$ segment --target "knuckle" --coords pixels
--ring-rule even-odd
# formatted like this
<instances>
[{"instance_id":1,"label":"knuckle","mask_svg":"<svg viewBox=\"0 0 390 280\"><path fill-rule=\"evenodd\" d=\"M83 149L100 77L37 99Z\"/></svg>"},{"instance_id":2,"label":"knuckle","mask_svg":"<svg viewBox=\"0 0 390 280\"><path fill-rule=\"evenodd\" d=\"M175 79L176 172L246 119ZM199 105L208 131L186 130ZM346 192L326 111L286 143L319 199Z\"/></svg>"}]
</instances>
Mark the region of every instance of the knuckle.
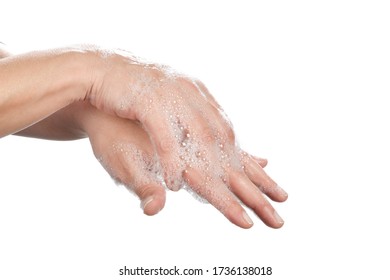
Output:
<instances>
[{"instance_id":1,"label":"knuckle","mask_svg":"<svg viewBox=\"0 0 390 280\"><path fill-rule=\"evenodd\" d=\"M235 134L233 130L233 128L232 130L229 126L226 131L226 133L228 140L232 143L236 142L235 141Z\"/></svg>"},{"instance_id":2,"label":"knuckle","mask_svg":"<svg viewBox=\"0 0 390 280\"><path fill-rule=\"evenodd\" d=\"M148 73L152 79L157 80L157 81L162 79L165 78L166 75L165 74L160 68L153 64L150 64L148 68Z\"/></svg>"},{"instance_id":3,"label":"knuckle","mask_svg":"<svg viewBox=\"0 0 390 280\"><path fill-rule=\"evenodd\" d=\"M200 91L198 85L197 87L197 83L193 80L187 77L179 77L177 80L182 88L187 91L195 92L199 92Z\"/></svg>"},{"instance_id":4,"label":"knuckle","mask_svg":"<svg viewBox=\"0 0 390 280\"><path fill-rule=\"evenodd\" d=\"M159 152L167 154L165 153L167 153L171 152L173 147L174 143L170 137L164 137L160 139L157 144Z\"/></svg>"},{"instance_id":5,"label":"knuckle","mask_svg":"<svg viewBox=\"0 0 390 280\"><path fill-rule=\"evenodd\" d=\"M207 89L203 82L196 78L193 80L196 85L203 91L207 91Z\"/></svg>"},{"instance_id":6,"label":"knuckle","mask_svg":"<svg viewBox=\"0 0 390 280\"><path fill-rule=\"evenodd\" d=\"M145 184L137 186L134 189L135 192L141 199L150 196L156 192L156 188L153 185L149 184Z\"/></svg>"},{"instance_id":7,"label":"knuckle","mask_svg":"<svg viewBox=\"0 0 390 280\"><path fill-rule=\"evenodd\" d=\"M235 134L233 130L231 128L227 127L222 127L217 133L217 137L219 141L223 141L222 142L227 144L231 144L235 143Z\"/></svg>"},{"instance_id":8,"label":"knuckle","mask_svg":"<svg viewBox=\"0 0 390 280\"><path fill-rule=\"evenodd\" d=\"M209 144L215 142L215 138L214 133L211 129L207 128L208 129L203 130L202 134L202 138L204 142Z\"/></svg>"},{"instance_id":9,"label":"knuckle","mask_svg":"<svg viewBox=\"0 0 390 280\"><path fill-rule=\"evenodd\" d=\"M237 201L228 201L230 202L226 202L220 205L219 210L231 221L233 221L236 216L240 215L241 210L242 212L242 208L240 205Z\"/></svg>"},{"instance_id":10,"label":"knuckle","mask_svg":"<svg viewBox=\"0 0 390 280\"><path fill-rule=\"evenodd\" d=\"M162 165L163 171L163 176L165 184L167 188L173 191L177 191L181 189L184 184L184 180L180 171L182 169L177 167L174 163L168 163Z\"/></svg>"},{"instance_id":11,"label":"knuckle","mask_svg":"<svg viewBox=\"0 0 390 280\"><path fill-rule=\"evenodd\" d=\"M251 203L247 206L249 207L256 213L264 213L267 206L265 203Z\"/></svg>"},{"instance_id":12,"label":"knuckle","mask_svg":"<svg viewBox=\"0 0 390 280\"><path fill-rule=\"evenodd\" d=\"M226 136L229 141L234 142L235 140L235 135L232 124L225 113L223 111L219 110L219 113L221 117L221 124L222 134Z\"/></svg>"}]
</instances>

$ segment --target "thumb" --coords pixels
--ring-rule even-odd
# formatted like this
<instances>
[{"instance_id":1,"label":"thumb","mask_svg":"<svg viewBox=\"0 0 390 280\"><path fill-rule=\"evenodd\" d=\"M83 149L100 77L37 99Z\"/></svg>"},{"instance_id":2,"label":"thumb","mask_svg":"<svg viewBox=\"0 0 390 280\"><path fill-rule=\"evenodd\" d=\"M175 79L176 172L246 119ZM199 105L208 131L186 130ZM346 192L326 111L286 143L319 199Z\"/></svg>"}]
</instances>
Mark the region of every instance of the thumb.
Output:
<instances>
[{"instance_id":1,"label":"thumb","mask_svg":"<svg viewBox=\"0 0 390 280\"><path fill-rule=\"evenodd\" d=\"M134 191L141 201L141 207L146 215L152 216L156 214L162 210L165 205L166 195L165 188L161 185L157 183L152 183L144 185L133 188Z\"/></svg>"}]
</instances>

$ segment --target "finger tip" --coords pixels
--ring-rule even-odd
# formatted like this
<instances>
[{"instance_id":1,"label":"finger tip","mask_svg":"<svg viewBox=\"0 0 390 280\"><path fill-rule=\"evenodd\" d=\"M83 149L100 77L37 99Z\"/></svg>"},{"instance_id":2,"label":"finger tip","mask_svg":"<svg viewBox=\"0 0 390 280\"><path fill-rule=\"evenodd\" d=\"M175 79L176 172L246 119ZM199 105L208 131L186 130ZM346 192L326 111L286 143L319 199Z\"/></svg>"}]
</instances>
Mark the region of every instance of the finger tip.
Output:
<instances>
[{"instance_id":1,"label":"finger tip","mask_svg":"<svg viewBox=\"0 0 390 280\"><path fill-rule=\"evenodd\" d=\"M166 187L171 191L176 192L177 192L183 187L183 183L182 181L170 180L166 179L165 182Z\"/></svg>"},{"instance_id":2,"label":"finger tip","mask_svg":"<svg viewBox=\"0 0 390 280\"><path fill-rule=\"evenodd\" d=\"M268 162L268 159L257 157L252 155L252 157L255 161L256 162L263 168L267 166Z\"/></svg>"},{"instance_id":3,"label":"finger tip","mask_svg":"<svg viewBox=\"0 0 390 280\"><path fill-rule=\"evenodd\" d=\"M266 159L261 159L263 160L259 161L260 166L263 168L265 168L268 164L268 160Z\"/></svg>"},{"instance_id":4,"label":"finger tip","mask_svg":"<svg viewBox=\"0 0 390 280\"><path fill-rule=\"evenodd\" d=\"M164 206L159 203L149 203L149 204L145 206L143 210L145 215L150 216L156 215L157 214L162 210Z\"/></svg>"},{"instance_id":5,"label":"finger tip","mask_svg":"<svg viewBox=\"0 0 390 280\"><path fill-rule=\"evenodd\" d=\"M271 228L278 229L282 228L284 225L284 220L283 222L279 222L275 223L271 226Z\"/></svg>"},{"instance_id":6,"label":"finger tip","mask_svg":"<svg viewBox=\"0 0 390 280\"><path fill-rule=\"evenodd\" d=\"M161 211L164 208L165 204L165 195L164 197L158 196L152 196L145 199L145 200L141 202L141 208L142 208L145 215L151 216L155 215Z\"/></svg>"},{"instance_id":7,"label":"finger tip","mask_svg":"<svg viewBox=\"0 0 390 280\"><path fill-rule=\"evenodd\" d=\"M288 194L285 190L278 185L276 185L276 189L274 199L272 200L279 202L283 202L287 200L289 195Z\"/></svg>"},{"instance_id":8,"label":"finger tip","mask_svg":"<svg viewBox=\"0 0 390 280\"><path fill-rule=\"evenodd\" d=\"M288 199L288 195L283 196L285 195L281 196L269 197L274 201L280 203L286 202L285 201Z\"/></svg>"},{"instance_id":9,"label":"finger tip","mask_svg":"<svg viewBox=\"0 0 390 280\"><path fill-rule=\"evenodd\" d=\"M268 206L261 209L261 211L257 211L256 214L258 215L265 225L271 228L277 229L282 227L284 225L284 221L278 213L272 206Z\"/></svg>"},{"instance_id":10,"label":"finger tip","mask_svg":"<svg viewBox=\"0 0 390 280\"><path fill-rule=\"evenodd\" d=\"M284 226L284 222L285 221L281 220L271 219L273 220L264 221L263 219L264 224L270 228L274 229L278 229L283 227Z\"/></svg>"},{"instance_id":11,"label":"finger tip","mask_svg":"<svg viewBox=\"0 0 390 280\"><path fill-rule=\"evenodd\" d=\"M253 227L253 223L252 225L244 224L246 225L241 224L240 225L236 225L243 229L249 229Z\"/></svg>"},{"instance_id":12,"label":"finger tip","mask_svg":"<svg viewBox=\"0 0 390 280\"><path fill-rule=\"evenodd\" d=\"M276 229L280 228L284 225L284 221L276 211L274 211L273 214L273 220L272 227Z\"/></svg>"},{"instance_id":13,"label":"finger tip","mask_svg":"<svg viewBox=\"0 0 390 280\"><path fill-rule=\"evenodd\" d=\"M283 224L279 224L277 225L267 225L268 227L275 230L279 229L283 227Z\"/></svg>"},{"instance_id":14,"label":"finger tip","mask_svg":"<svg viewBox=\"0 0 390 280\"><path fill-rule=\"evenodd\" d=\"M254 224L252 220L249 216L244 210L241 215L241 219L240 224L239 226L245 229L248 229L252 227L253 225Z\"/></svg>"},{"instance_id":15,"label":"finger tip","mask_svg":"<svg viewBox=\"0 0 390 280\"><path fill-rule=\"evenodd\" d=\"M230 222L239 227L244 229L248 229L252 227L254 223L253 222L252 220L243 208L237 203L238 204L232 205L228 208L226 212L222 210L222 212Z\"/></svg>"}]
</instances>

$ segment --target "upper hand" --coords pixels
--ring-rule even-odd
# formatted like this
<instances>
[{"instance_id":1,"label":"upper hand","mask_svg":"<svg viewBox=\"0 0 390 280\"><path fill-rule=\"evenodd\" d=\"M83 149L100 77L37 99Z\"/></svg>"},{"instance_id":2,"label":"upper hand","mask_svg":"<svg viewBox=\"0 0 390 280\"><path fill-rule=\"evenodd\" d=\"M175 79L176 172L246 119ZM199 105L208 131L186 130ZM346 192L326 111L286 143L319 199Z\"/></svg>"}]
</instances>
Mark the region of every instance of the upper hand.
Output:
<instances>
[{"instance_id":1,"label":"upper hand","mask_svg":"<svg viewBox=\"0 0 390 280\"><path fill-rule=\"evenodd\" d=\"M121 117L140 121L148 133L158 156L166 185L173 190L177 190L185 184L216 207L233 223L244 228L250 228L252 223L239 201L251 208L268 226L276 228L283 226L283 221L262 193L277 201L284 201L288 195L270 179L252 158L242 153L235 141L235 137L231 124L221 108L203 85L199 82L177 73L166 67L142 62L131 56L112 53L102 58L105 71L100 72L93 86L94 90L87 97L92 104L98 108Z\"/></svg>"}]
</instances>

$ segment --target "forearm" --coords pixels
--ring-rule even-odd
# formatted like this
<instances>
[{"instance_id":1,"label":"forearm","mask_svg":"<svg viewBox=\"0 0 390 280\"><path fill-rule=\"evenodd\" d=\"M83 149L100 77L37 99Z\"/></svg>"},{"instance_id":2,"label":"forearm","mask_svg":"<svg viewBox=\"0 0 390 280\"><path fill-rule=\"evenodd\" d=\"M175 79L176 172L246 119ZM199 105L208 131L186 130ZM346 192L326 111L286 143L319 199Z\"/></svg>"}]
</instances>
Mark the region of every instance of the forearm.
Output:
<instances>
[{"instance_id":1,"label":"forearm","mask_svg":"<svg viewBox=\"0 0 390 280\"><path fill-rule=\"evenodd\" d=\"M89 89L90 81L88 65L90 65L86 55L79 51L66 49L47 52L38 52L17 56L12 56L0 60L0 137L20 131L38 122L70 104L76 101L84 99L85 95Z\"/></svg>"},{"instance_id":2,"label":"forearm","mask_svg":"<svg viewBox=\"0 0 390 280\"><path fill-rule=\"evenodd\" d=\"M88 136L84 130L83 121L84 117L83 114L88 114L90 110L83 111L79 111L85 109L80 105L84 102L76 102L58 111L46 118L14 134L15 135L21 136L38 138L52 140L73 140L82 139Z\"/></svg>"},{"instance_id":3,"label":"forearm","mask_svg":"<svg viewBox=\"0 0 390 280\"><path fill-rule=\"evenodd\" d=\"M116 131L119 133L124 127L129 128L137 124L130 124L132 121L109 115L96 109L86 101L78 101L58 111L52 115L29 127L17 133L15 135L55 140L75 140L91 136L91 135L95 136L104 131Z\"/></svg>"}]
</instances>

